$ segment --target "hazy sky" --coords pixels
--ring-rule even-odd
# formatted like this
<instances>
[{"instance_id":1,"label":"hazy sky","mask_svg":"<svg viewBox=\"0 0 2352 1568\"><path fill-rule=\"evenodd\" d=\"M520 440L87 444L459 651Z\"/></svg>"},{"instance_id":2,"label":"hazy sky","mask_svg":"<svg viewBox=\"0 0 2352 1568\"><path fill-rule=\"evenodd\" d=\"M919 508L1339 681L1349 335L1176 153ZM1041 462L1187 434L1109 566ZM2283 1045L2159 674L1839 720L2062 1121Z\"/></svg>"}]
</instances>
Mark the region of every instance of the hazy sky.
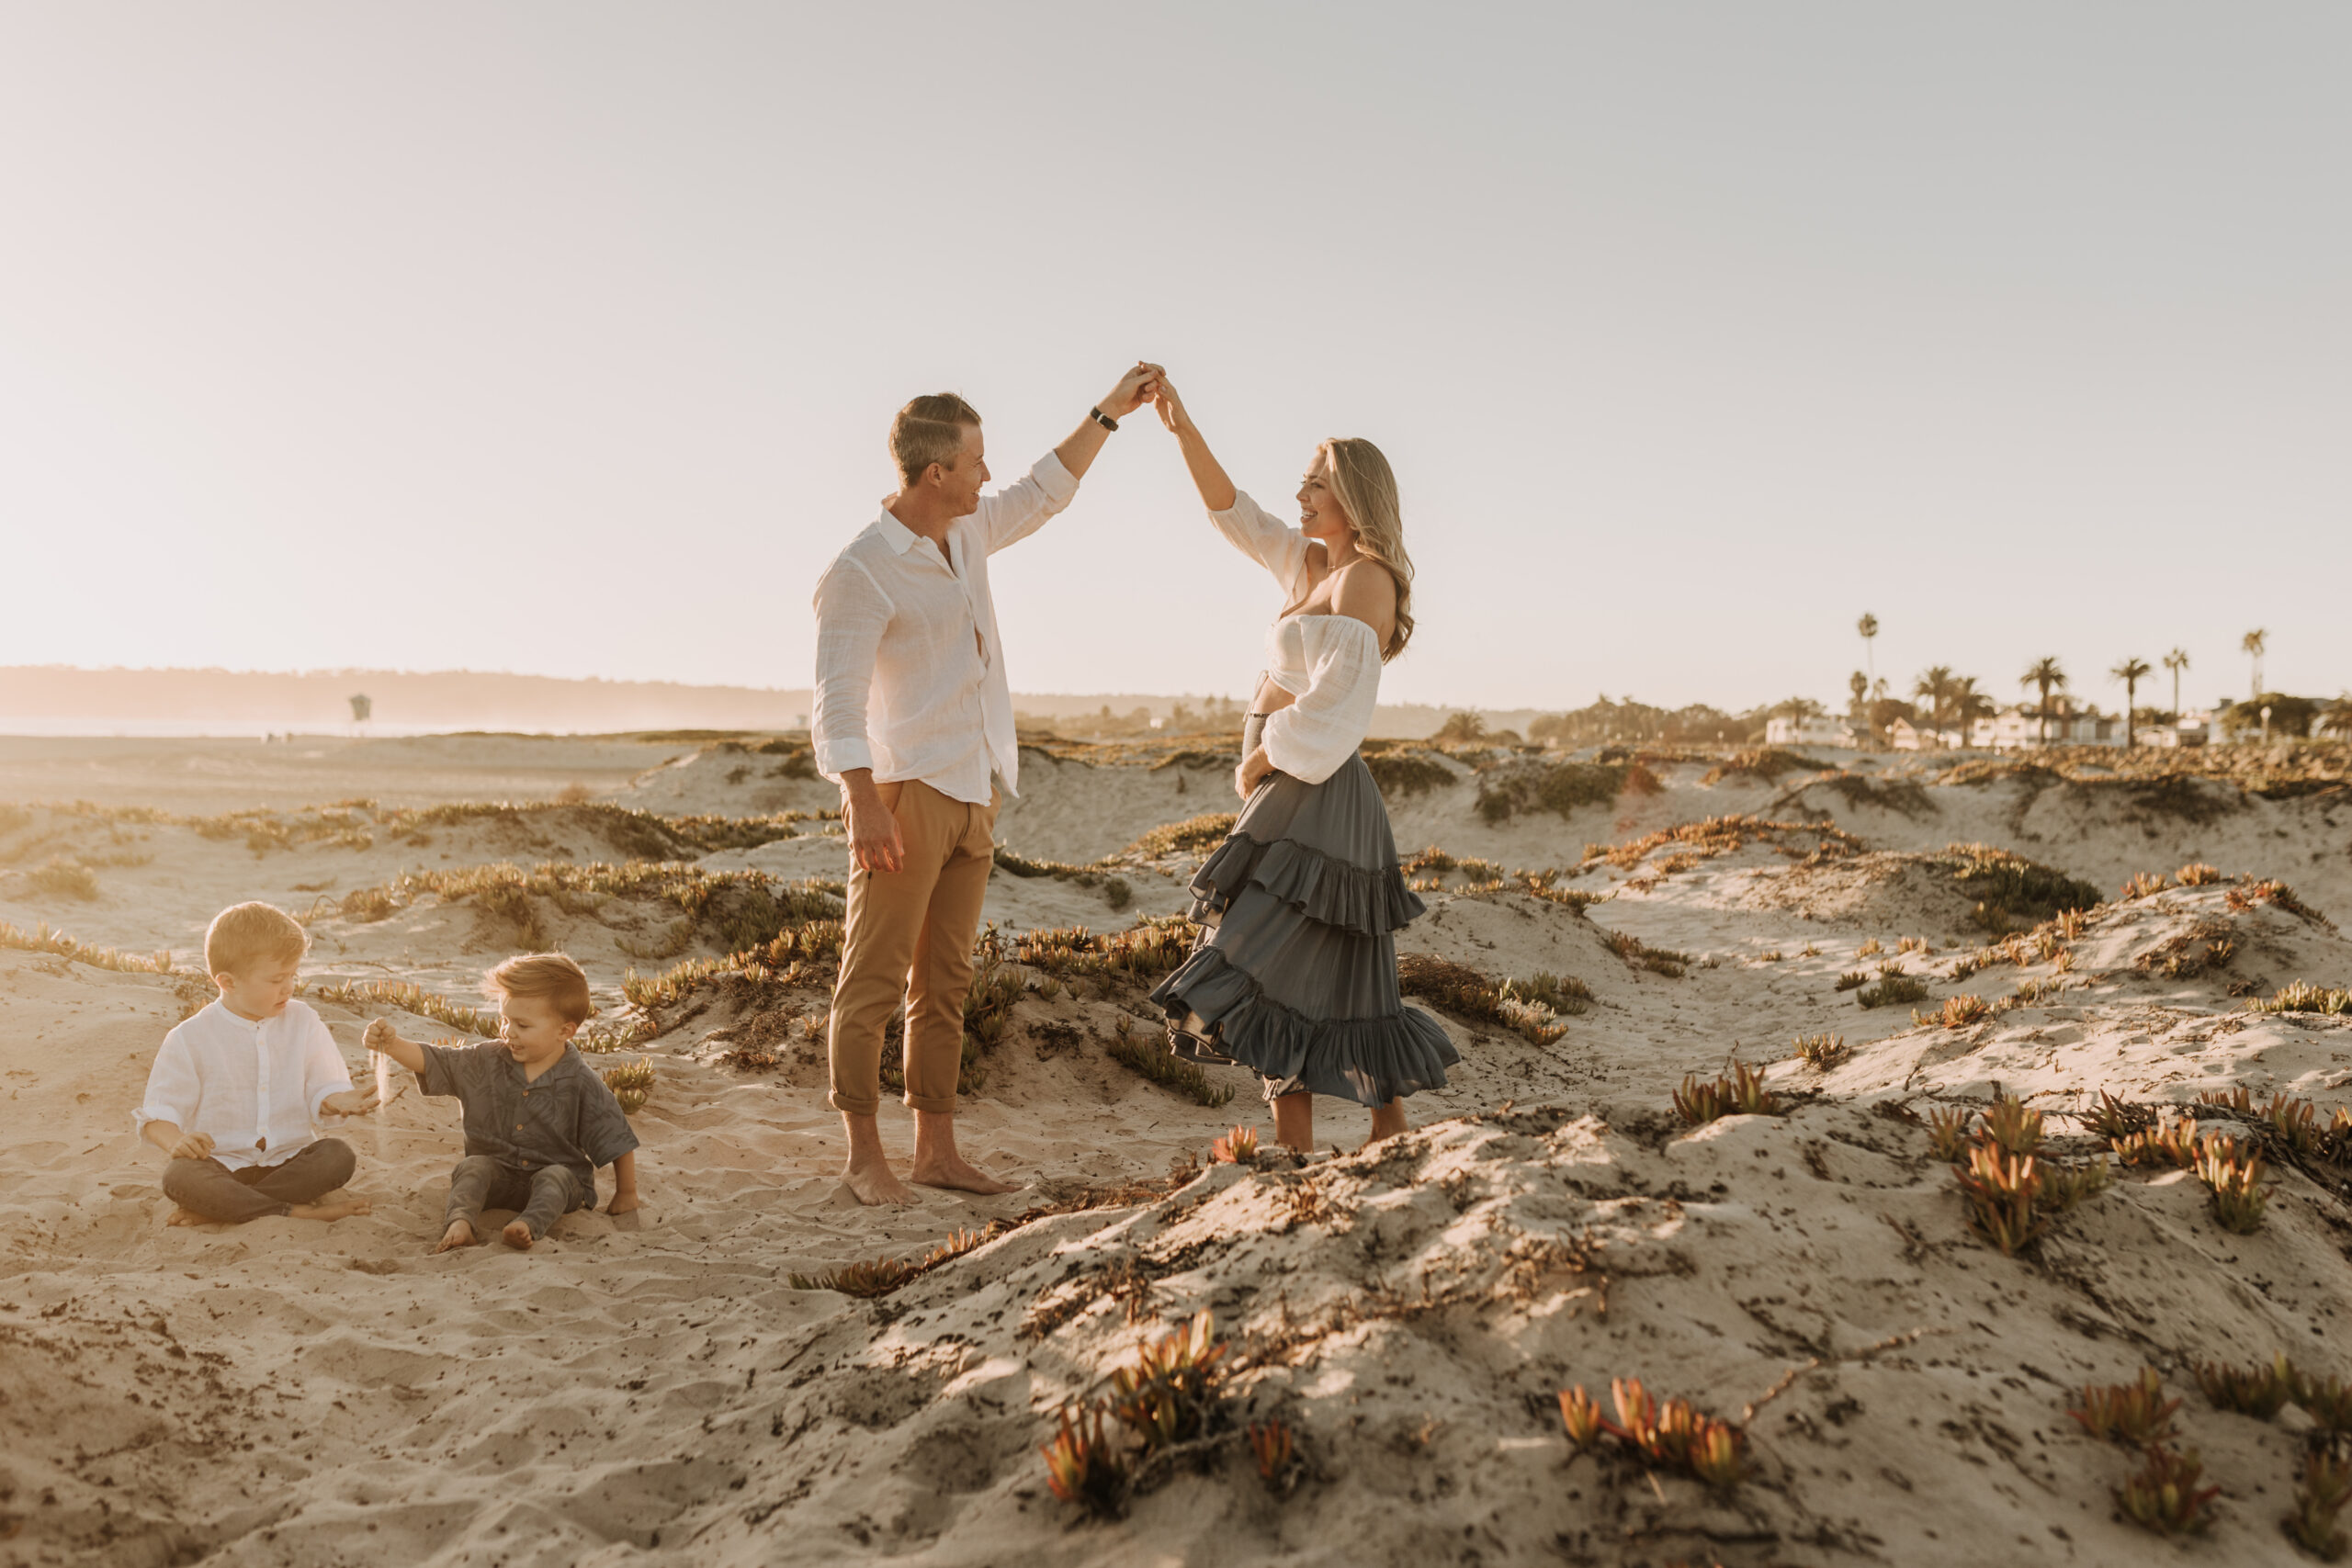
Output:
<instances>
[{"instance_id":1,"label":"hazy sky","mask_svg":"<svg viewBox=\"0 0 2352 1568\"><path fill-rule=\"evenodd\" d=\"M1841 703L1863 610L1879 615L1882 674L1947 661L2007 696L2030 658L2054 652L2097 701L2118 658L2188 649L2190 701L2245 689L2242 632L2268 628L2270 685L2328 694L2352 677L2352 7L2330 4L1226 5L28 4L0 0L0 663L453 668L792 686L809 679L813 580L889 488L886 424L907 396L954 388L981 408L998 474L1017 476L1139 355L1164 360L1238 481L1282 513L1319 437L1368 435L1400 472L1420 631L1384 686L1388 700L1578 705L1597 694L1746 705L1798 692ZM1171 440L1146 417L1115 435L1071 511L994 565L1015 690L1244 692L1276 593L1202 518Z\"/></svg>"}]
</instances>

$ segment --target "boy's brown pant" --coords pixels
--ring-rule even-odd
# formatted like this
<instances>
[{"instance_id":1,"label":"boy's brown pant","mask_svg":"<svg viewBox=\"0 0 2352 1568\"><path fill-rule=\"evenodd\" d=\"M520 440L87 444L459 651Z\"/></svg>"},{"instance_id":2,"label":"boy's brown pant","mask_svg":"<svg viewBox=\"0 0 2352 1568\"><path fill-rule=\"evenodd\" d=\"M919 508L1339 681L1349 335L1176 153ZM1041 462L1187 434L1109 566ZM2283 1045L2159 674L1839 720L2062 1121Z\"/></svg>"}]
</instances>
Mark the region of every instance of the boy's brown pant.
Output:
<instances>
[{"instance_id":1,"label":"boy's brown pant","mask_svg":"<svg viewBox=\"0 0 2352 1568\"><path fill-rule=\"evenodd\" d=\"M873 1115L880 1103L879 1065L888 1017L904 998L907 1013L904 1103L918 1111L954 1112L964 1037L964 1004L974 973L972 948L993 859L993 828L1000 800L983 807L955 800L919 780L878 784L877 789L898 823L904 852L901 871L889 874L854 869L848 884L846 933L831 1018L831 1106L848 1114Z\"/></svg>"}]
</instances>

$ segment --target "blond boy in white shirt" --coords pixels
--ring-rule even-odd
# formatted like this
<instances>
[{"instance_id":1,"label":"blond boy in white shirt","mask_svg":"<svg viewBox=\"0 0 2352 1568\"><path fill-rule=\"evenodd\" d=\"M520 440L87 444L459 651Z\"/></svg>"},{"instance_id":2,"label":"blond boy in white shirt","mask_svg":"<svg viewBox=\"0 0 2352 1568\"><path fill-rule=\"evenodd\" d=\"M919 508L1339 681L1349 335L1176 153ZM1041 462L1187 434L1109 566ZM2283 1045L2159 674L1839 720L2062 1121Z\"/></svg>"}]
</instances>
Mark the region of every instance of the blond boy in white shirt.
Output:
<instances>
[{"instance_id":1,"label":"blond boy in white shirt","mask_svg":"<svg viewBox=\"0 0 2352 1568\"><path fill-rule=\"evenodd\" d=\"M338 1049L314 1010L292 998L309 935L289 915L266 903L249 902L223 910L208 927L204 955L220 998L169 1032L157 1055L135 1121L143 1138L168 1155L162 1188L176 1206L168 1224L239 1223L275 1215L330 1221L370 1212L368 1202L345 1197L324 1201L351 1178L356 1158L346 1143L317 1134L321 1116L362 1114L375 1106L375 1095L355 1091Z\"/></svg>"},{"instance_id":2,"label":"blond boy in white shirt","mask_svg":"<svg viewBox=\"0 0 2352 1568\"><path fill-rule=\"evenodd\" d=\"M953 1133L965 998L973 976L972 948L993 852L993 828L1001 794L1016 790L1017 740L988 573L989 556L1026 536L1066 506L1117 421L1149 402L1161 368L1139 362L1025 478L991 495L979 415L954 393L916 398L898 413L888 441L901 485L823 574L815 595L818 647L812 734L819 771L841 785L853 863L842 957L831 1015L831 1104L842 1114L848 1148L843 1181L861 1202L904 1204L912 1197L888 1165L878 1135L879 1066L888 1018L905 1003L905 1101L914 1113L913 1181L986 1195L1012 1190L961 1157Z\"/></svg>"}]
</instances>

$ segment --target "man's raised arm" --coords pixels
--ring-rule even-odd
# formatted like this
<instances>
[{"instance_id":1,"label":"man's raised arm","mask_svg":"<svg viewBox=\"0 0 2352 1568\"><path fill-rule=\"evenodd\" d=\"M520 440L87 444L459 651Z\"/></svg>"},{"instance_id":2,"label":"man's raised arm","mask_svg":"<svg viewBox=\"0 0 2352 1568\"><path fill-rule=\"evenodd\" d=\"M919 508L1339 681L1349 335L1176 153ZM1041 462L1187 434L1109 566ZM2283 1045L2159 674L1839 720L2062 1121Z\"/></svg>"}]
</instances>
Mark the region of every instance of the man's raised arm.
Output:
<instances>
[{"instance_id":1,"label":"man's raised arm","mask_svg":"<svg viewBox=\"0 0 2352 1568\"><path fill-rule=\"evenodd\" d=\"M1159 377L1164 373L1162 366L1139 361L1054 451L1057 457L1074 479L1082 479L1110 434L1111 426L1096 419L1098 413L1114 423L1148 403Z\"/></svg>"}]
</instances>

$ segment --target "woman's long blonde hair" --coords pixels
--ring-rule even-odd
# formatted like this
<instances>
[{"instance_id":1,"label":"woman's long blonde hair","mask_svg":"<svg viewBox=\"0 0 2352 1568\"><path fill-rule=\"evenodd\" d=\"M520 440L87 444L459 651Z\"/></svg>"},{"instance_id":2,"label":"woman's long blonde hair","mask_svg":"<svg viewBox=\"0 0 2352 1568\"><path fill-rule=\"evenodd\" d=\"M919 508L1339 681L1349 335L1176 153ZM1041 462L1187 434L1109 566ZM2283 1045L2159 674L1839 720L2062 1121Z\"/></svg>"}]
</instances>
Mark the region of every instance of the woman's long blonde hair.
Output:
<instances>
[{"instance_id":1,"label":"woman's long blonde hair","mask_svg":"<svg viewBox=\"0 0 2352 1568\"><path fill-rule=\"evenodd\" d=\"M1403 651L1415 624L1408 608L1414 569L1403 543L1400 501L1396 479L1387 459L1372 442L1360 438L1331 438L1320 446L1328 486L1355 531L1355 548L1387 570L1396 584L1395 627L1381 654L1385 662Z\"/></svg>"}]
</instances>

